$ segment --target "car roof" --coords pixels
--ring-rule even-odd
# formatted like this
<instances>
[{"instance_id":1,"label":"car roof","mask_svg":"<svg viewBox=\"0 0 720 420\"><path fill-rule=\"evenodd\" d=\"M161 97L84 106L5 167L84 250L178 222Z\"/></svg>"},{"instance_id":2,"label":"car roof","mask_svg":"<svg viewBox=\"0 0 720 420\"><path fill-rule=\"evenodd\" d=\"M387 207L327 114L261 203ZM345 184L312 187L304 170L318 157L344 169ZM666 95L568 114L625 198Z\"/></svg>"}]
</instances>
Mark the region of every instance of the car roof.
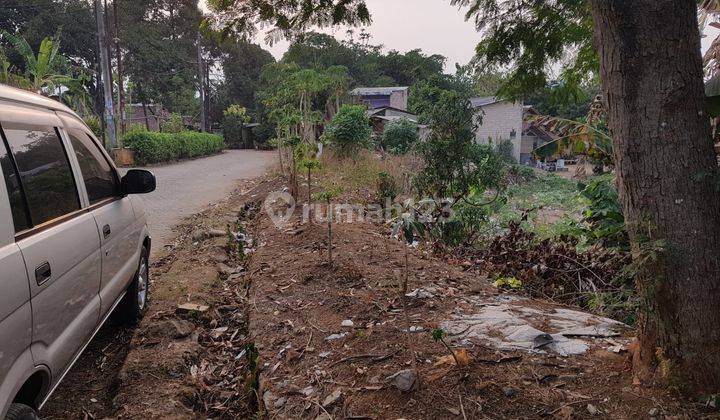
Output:
<instances>
[{"instance_id":1,"label":"car roof","mask_svg":"<svg viewBox=\"0 0 720 420\"><path fill-rule=\"evenodd\" d=\"M12 87L4 84L0 84L0 100L7 100L41 107L52 110L66 112L78 118L80 118L74 111L65 105L59 102L44 96L28 91Z\"/></svg>"}]
</instances>

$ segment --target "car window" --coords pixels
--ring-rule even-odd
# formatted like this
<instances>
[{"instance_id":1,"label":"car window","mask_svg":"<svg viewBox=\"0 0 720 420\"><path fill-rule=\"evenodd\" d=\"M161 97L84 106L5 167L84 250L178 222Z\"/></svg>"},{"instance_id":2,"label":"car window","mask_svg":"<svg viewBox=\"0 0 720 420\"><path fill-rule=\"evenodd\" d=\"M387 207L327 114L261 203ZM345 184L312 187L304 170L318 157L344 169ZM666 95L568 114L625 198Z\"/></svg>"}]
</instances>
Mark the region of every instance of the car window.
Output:
<instances>
[{"instance_id":1,"label":"car window","mask_svg":"<svg viewBox=\"0 0 720 420\"><path fill-rule=\"evenodd\" d=\"M30 225L19 180L11 158L7 151L4 142L0 141L0 166L2 170L9 199L15 230L17 232L28 229Z\"/></svg>"},{"instance_id":2,"label":"car window","mask_svg":"<svg viewBox=\"0 0 720 420\"><path fill-rule=\"evenodd\" d=\"M26 197L30 214L30 222L34 226L80 209L80 205L75 182L64 147L56 129L52 127L32 127L10 124L3 124L3 130L20 175L20 181Z\"/></svg>"},{"instance_id":3,"label":"car window","mask_svg":"<svg viewBox=\"0 0 720 420\"><path fill-rule=\"evenodd\" d=\"M104 199L116 196L119 190L118 184L114 171L101 152L87 133L80 130L70 129L68 132L74 152L78 160L90 203L93 204Z\"/></svg>"}]
</instances>

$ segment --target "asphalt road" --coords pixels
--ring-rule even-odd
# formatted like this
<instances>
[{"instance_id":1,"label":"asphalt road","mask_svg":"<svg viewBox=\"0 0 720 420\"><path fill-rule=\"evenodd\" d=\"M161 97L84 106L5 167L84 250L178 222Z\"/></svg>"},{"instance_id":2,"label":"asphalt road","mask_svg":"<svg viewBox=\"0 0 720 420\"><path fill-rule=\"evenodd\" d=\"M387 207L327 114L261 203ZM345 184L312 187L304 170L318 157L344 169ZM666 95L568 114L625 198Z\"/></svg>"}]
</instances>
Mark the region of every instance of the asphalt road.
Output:
<instances>
[{"instance_id":1,"label":"asphalt road","mask_svg":"<svg viewBox=\"0 0 720 420\"><path fill-rule=\"evenodd\" d=\"M268 151L242 150L227 150L223 154L166 165L141 168L153 171L157 180L157 187L155 192L141 196L147 213L149 226L153 240L153 255L161 250L173 237L172 228L184 218L200 211L208 205L225 197L243 180L263 175L275 162L276 154Z\"/></svg>"}]
</instances>

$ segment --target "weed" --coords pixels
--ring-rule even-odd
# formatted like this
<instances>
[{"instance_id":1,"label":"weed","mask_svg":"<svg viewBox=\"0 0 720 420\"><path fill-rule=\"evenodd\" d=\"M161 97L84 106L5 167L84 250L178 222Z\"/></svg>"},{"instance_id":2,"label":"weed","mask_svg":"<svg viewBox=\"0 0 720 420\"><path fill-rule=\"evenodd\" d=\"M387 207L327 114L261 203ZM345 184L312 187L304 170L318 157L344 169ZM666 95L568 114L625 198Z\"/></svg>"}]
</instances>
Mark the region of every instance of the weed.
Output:
<instances>
[{"instance_id":1,"label":"weed","mask_svg":"<svg viewBox=\"0 0 720 420\"><path fill-rule=\"evenodd\" d=\"M384 171L378 172L376 187L377 185L376 199L379 204L384 206L386 204L386 200L389 199L392 203L398 195L397 190L397 185L394 178L391 175Z\"/></svg>"},{"instance_id":2,"label":"weed","mask_svg":"<svg viewBox=\"0 0 720 420\"><path fill-rule=\"evenodd\" d=\"M451 347L446 341L444 337L446 336L446 332L441 328L437 328L431 331L431 335L434 341L441 342L453 358L456 364L456 366L461 367L460 363L455 353Z\"/></svg>"}]
</instances>

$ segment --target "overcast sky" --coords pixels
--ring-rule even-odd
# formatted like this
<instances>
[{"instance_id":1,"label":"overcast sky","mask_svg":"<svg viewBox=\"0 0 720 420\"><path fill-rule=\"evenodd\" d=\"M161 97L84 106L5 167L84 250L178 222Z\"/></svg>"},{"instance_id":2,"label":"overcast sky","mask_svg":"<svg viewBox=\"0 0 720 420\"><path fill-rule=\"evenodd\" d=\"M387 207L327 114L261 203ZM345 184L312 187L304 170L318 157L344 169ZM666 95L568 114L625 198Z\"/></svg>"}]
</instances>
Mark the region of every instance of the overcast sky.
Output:
<instances>
[{"instance_id":1,"label":"overcast sky","mask_svg":"<svg viewBox=\"0 0 720 420\"><path fill-rule=\"evenodd\" d=\"M447 73L454 73L455 63L466 64L473 57L475 47L481 38L472 23L464 20L465 11L449 5L450 0L365 0L371 12L373 23L365 29L372 36L371 43L375 45L380 44L384 46L386 51L394 49L403 52L418 48L428 55L439 54L447 57L446 69ZM270 46L264 42L264 38L261 33L255 41L271 52L277 59L281 58L289 44L286 40ZM705 36L702 40L702 49L704 53L714 38L720 34L720 30L710 27L705 30ZM340 39L346 39L346 27L322 30ZM204 10L204 0L199 0L201 6Z\"/></svg>"},{"instance_id":2,"label":"overcast sky","mask_svg":"<svg viewBox=\"0 0 720 420\"><path fill-rule=\"evenodd\" d=\"M441 54L448 58L446 68L448 72L454 73L455 63L465 64L474 56L474 49L480 38L473 24L464 20L464 12L450 5L448 0L366 0L374 22L365 29L372 35L371 44L383 44L386 50L394 49L403 52L418 48L427 54ZM265 45L261 35L257 41L279 60L288 47L288 42L281 42L272 46ZM341 40L346 37L346 28L336 28L322 31L332 34Z\"/></svg>"}]
</instances>

